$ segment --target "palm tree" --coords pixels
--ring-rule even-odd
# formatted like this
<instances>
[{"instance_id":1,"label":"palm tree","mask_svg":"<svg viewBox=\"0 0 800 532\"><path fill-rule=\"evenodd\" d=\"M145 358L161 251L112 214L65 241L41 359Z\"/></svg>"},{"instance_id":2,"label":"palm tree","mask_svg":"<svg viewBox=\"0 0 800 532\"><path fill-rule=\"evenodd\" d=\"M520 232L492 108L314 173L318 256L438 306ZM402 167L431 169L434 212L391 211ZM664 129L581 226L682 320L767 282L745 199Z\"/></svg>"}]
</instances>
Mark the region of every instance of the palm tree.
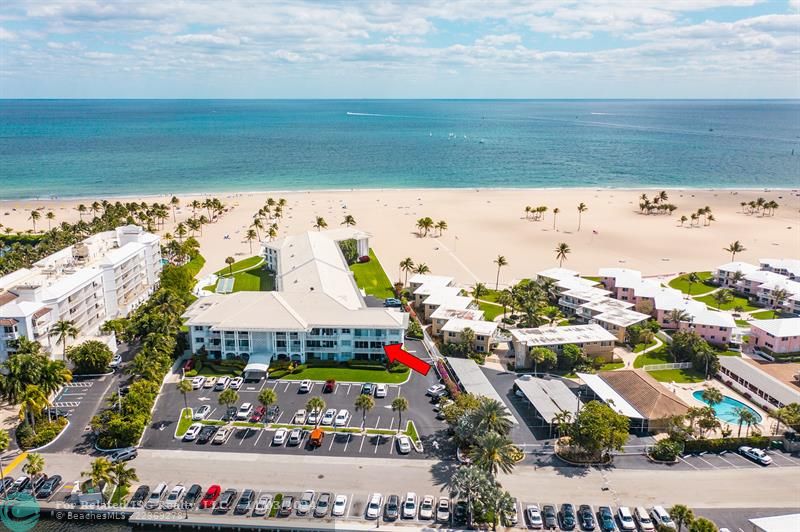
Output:
<instances>
[{"instance_id":1,"label":"palm tree","mask_svg":"<svg viewBox=\"0 0 800 532\"><path fill-rule=\"evenodd\" d=\"M478 282L474 286L472 290L472 294L476 304L482 296L486 295L487 291L486 287L483 283Z\"/></svg>"},{"instance_id":2,"label":"palm tree","mask_svg":"<svg viewBox=\"0 0 800 532\"><path fill-rule=\"evenodd\" d=\"M553 228L555 231L556 227L556 220L557 216L560 212L560 209L557 207L553 209Z\"/></svg>"},{"instance_id":3,"label":"palm tree","mask_svg":"<svg viewBox=\"0 0 800 532\"><path fill-rule=\"evenodd\" d=\"M532 207L530 206L526 206L524 210L525 214L525 218L526 220L529 219L530 214L532 210Z\"/></svg>"},{"instance_id":4,"label":"palm tree","mask_svg":"<svg viewBox=\"0 0 800 532\"><path fill-rule=\"evenodd\" d=\"M691 296L692 287L694 283L700 282L700 279L697 273L693 272L689 274L687 278L688 286L687 296Z\"/></svg>"},{"instance_id":5,"label":"palm tree","mask_svg":"<svg viewBox=\"0 0 800 532\"><path fill-rule=\"evenodd\" d=\"M677 532L682 532L682 528L691 524L694 519L693 511L685 505L678 504L673 506L669 512L677 528Z\"/></svg>"},{"instance_id":6,"label":"palm tree","mask_svg":"<svg viewBox=\"0 0 800 532\"><path fill-rule=\"evenodd\" d=\"M565 410L561 410L554 415L553 422L558 428L559 436L562 437L567 434L571 425L572 421L572 412Z\"/></svg>"},{"instance_id":7,"label":"palm tree","mask_svg":"<svg viewBox=\"0 0 800 532\"><path fill-rule=\"evenodd\" d=\"M470 456L475 465L488 473L492 478L496 477L499 471L508 474L512 472L516 462L514 458L519 451L509 438L492 431L483 434L478 440L477 445L473 446L471 450Z\"/></svg>"},{"instance_id":8,"label":"palm tree","mask_svg":"<svg viewBox=\"0 0 800 532\"><path fill-rule=\"evenodd\" d=\"M737 253L743 253L747 249L737 240L728 245L730 246L722 249L730 253L731 253L731 261L733 262Z\"/></svg>"},{"instance_id":9,"label":"palm tree","mask_svg":"<svg viewBox=\"0 0 800 532\"><path fill-rule=\"evenodd\" d=\"M25 388L19 399L20 405L20 411L19 416L21 420L25 418L33 430L35 427L35 417L41 413L43 409L50 405L47 395L42 390L39 386L32 384L28 384Z\"/></svg>"},{"instance_id":10,"label":"palm tree","mask_svg":"<svg viewBox=\"0 0 800 532\"><path fill-rule=\"evenodd\" d=\"M237 391L231 388L227 388L219 394L218 399L219 404L224 406L228 408L233 405L239 402L239 395Z\"/></svg>"},{"instance_id":11,"label":"palm tree","mask_svg":"<svg viewBox=\"0 0 800 532\"><path fill-rule=\"evenodd\" d=\"M544 316L548 319L549 325L552 326L557 322L564 318L564 316L559 307L553 305L547 307L544 312Z\"/></svg>"},{"instance_id":12,"label":"palm tree","mask_svg":"<svg viewBox=\"0 0 800 532\"><path fill-rule=\"evenodd\" d=\"M480 433L492 431L502 435L508 434L512 426L512 422L509 411L503 404L496 400L492 399L484 398L472 414L476 431L476 433Z\"/></svg>"},{"instance_id":13,"label":"palm tree","mask_svg":"<svg viewBox=\"0 0 800 532\"><path fill-rule=\"evenodd\" d=\"M418 228L420 237L425 237L428 233L435 225L433 221L430 217L424 217L417 220L416 227Z\"/></svg>"},{"instance_id":14,"label":"palm tree","mask_svg":"<svg viewBox=\"0 0 800 532\"><path fill-rule=\"evenodd\" d=\"M48 221L48 231L51 230L51 222L55 219L55 215L52 211L48 211L45 216L45 217Z\"/></svg>"},{"instance_id":15,"label":"palm tree","mask_svg":"<svg viewBox=\"0 0 800 532\"><path fill-rule=\"evenodd\" d=\"M562 267L563 261L567 259L567 255L572 252L570 248L569 248L568 244L562 242L562 243L558 244L557 248L555 248L556 258L559 262L559 267Z\"/></svg>"},{"instance_id":16,"label":"palm tree","mask_svg":"<svg viewBox=\"0 0 800 532\"><path fill-rule=\"evenodd\" d=\"M391 406L393 412L397 412L399 417L398 427L397 431L400 432L402 428L402 413L408 409L409 404L407 399L402 396L398 396L392 401Z\"/></svg>"},{"instance_id":17,"label":"palm tree","mask_svg":"<svg viewBox=\"0 0 800 532\"><path fill-rule=\"evenodd\" d=\"M355 226L356 224L355 218L351 215L345 215L343 221L340 225L345 225L346 227Z\"/></svg>"},{"instance_id":18,"label":"palm tree","mask_svg":"<svg viewBox=\"0 0 800 532\"><path fill-rule=\"evenodd\" d=\"M722 310L723 306L733 300L734 296L732 290L725 288L723 288L716 291L712 294L712 297L716 303L718 309Z\"/></svg>"},{"instance_id":19,"label":"palm tree","mask_svg":"<svg viewBox=\"0 0 800 532\"><path fill-rule=\"evenodd\" d=\"M41 213L37 210L32 210L30 214L30 220L32 221L33 227L33 232L36 232L36 223L41 217Z\"/></svg>"},{"instance_id":20,"label":"palm tree","mask_svg":"<svg viewBox=\"0 0 800 532\"><path fill-rule=\"evenodd\" d=\"M581 227L581 223L582 213L587 211L588 207L582 202L577 206L578 216L578 226L577 230L580 231Z\"/></svg>"},{"instance_id":21,"label":"palm tree","mask_svg":"<svg viewBox=\"0 0 800 532\"><path fill-rule=\"evenodd\" d=\"M738 423L738 428L737 437L741 437L741 430L744 423L748 424L748 432L749 430L749 426L755 421L755 417L752 412L749 408L745 406L741 406L736 408L734 412L736 415Z\"/></svg>"},{"instance_id":22,"label":"palm tree","mask_svg":"<svg viewBox=\"0 0 800 532\"><path fill-rule=\"evenodd\" d=\"M499 277L501 268L508 265L507 259L502 255L498 255L496 259L492 262L497 265L496 286L495 290L498 290L499 286Z\"/></svg>"},{"instance_id":23,"label":"palm tree","mask_svg":"<svg viewBox=\"0 0 800 532\"><path fill-rule=\"evenodd\" d=\"M315 222L312 226L318 230L318 231L322 229L323 228L327 228L327 223L323 217L321 217L317 216Z\"/></svg>"},{"instance_id":24,"label":"palm tree","mask_svg":"<svg viewBox=\"0 0 800 532\"><path fill-rule=\"evenodd\" d=\"M701 394L703 401L713 408L716 405L722 403L724 398L722 392L718 389L714 387L706 387Z\"/></svg>"},{"instance_id":25,"label":"palm tree","mask_svg":"<svg viewBox=\"0 0 800 532\"><path fill-rule=\"evenodd\" d=\"M109 483L113 481L112 469L113 465L108 458L100 457L93 460L90 466L90 470L82 472L80 476L89 478L94 486L98 487L103 483Z\"/></svg>"},{"instance_id":26,"label":"palm tree","mask_svg":"<svg viewBox=\"0 0 800 532\"><path fill-rule=\"evenodd\" d=\"M139 480L138 476L134 468L128 466L124 460L116 463L112 466L110 471L111 475L111 481L115 484L116 488L121 490L122 492L126 492L131 486L133 482L138 482Z\"/></svg>"},{"instance_id":27,"label":"palm tree","mask_svg":"<svg viewBox=\"0 0 800 532\"><path fill-rule=\"evenodd\" d=\"M366 428L366 416L369 411L376 405L373 399L370 395L360 394L355 401L355 411L362 411L362 428Z\"/></svg>"},{"instance_id":28,"label":"palm tree","mask_svg":"<svg viewBox=\"0 0 800 532\"><path fill-rule=\"evenodd\" d=\"M10 444L10 439L8 431L0 431L0 471L4 471L5 469L2 462L2 454L6 452ZM6 494L6 489L4 482L1 488L4 495Z\"/></svg>"},{"instance_id":29,"label":"palm tree","mask_svg":"<svg viewBox=\"0 0 800 532\"><path fill-rule=\"evenodd\" d=\"M248 241L249 245L250 254L252 255L252 243L253 241L258 239L259 238L256 230L252 229L248 229L246 233L245 239Z\"/></svg>"},{"instance_id":30,"label":"palm tree","mask_svg":"<svg viewBox=\"0 0 800 532\"><path fill-rule=\"evenodd\" d=\"M439 236L441 237L444 230L447 230L448 228L447 222L443 220L438 221L433 227L439 231Z\"/></svg>"},{"instance_id":31,"label":"palm tree","mask_svg":"<svg viewBox=\"0 0 800 532\"><path fill-rule=\"evenodd\" d=\"M690 321L691 317L685 310L677 308L670 310L665 321L672 323L674 323L676 327L679 327L680 322L686 321Z\"/></svg>"},{"instance_id":32,"label":"palm tree","mask_svg":"<svg viewBox=\"0 0 800 532\"><path fill-rule=\"evenodd\" d=\"M172 196L170 200L170 206L172 211L173 217L173 222L177 221L176 220L176 207L180 205L180 200L177 196Z\"/></svg>"},{"instance_id":33,"label":"palm tree","mask_svg":"<svg viewBox=\"0 0 800 532\"><path fill-rule=\"evenodd\" d=\"M229 276L232 276L232 266L235 262L234 258L230 256L226 257L225 262L229 267Z\"/></svg>"},{"instance_id":34,"label":"palm tree","mask_svg":"<svg viewBox=\"0 0 800 532\"><path fill-rule=\"evenodd\" d=\"M781 288L773 290L771 294L772 304L773 309L780 311L785 301L789 298L790 294L787 290Z\"/></svg>"},{"instance_id":35,"label":"palm tree","mask_svg":"<svg viewBox=\"0 0 800 532\"><path fill-rule=\"evenodd\" d=\"M694 519L688 527L689 532L718 532L718 527L710 520L703 517L699 517Z\"/></svg>"},{"instance_id":36,"label":"palm tree","mask_svg":"<svg viewBox=\"0 0 800 532\"><path fill-rule=\"evenodd\" d=\"M182 395L184 400L185 407L188 411L187 393L191 392L194 389L190 380L184 378L177 382L177 387L179 391Z\"/></svg>"},{"instance_id":37,"label":"palm tree","mask_svg":"<svg viewBox=\"0 0 800 532\"><path fill-rule=\"evenodd\" d=\"M480 494L492 485L492 481L484 471L480 468L467 466L458 468L451 477L450 482L451 494L455 497L465 500L467 504L467 525L471 528L472 520L473 506Z\"/></svg>"},{"instance_id":38,"label":"palm tree","mask_svg":"<svg viewBox=\"0 0 800 532\"><path fill-rule=\"evenodd\" d=\"M36 477L44 471L45 461L41 454L33 452L27 455L26 462L22 469L24 473L32 477Z\"/></svg>"},{"instance_id":39,"label":"palm tree","mask_svg":"<svg viewBox=\"0 0 800 532\"><path fill-rule=\"evenodd\" d=\"M264 388L259 392L258 399L259 403L266 408L277 402L277 394L273 389L269 388Z\"/></svg>"},{"instance_id":40,"label":"palm tree","mask_svg":"<svg viewBox=\"0 0 800 532\"><path fill-rule=\"evenodd\" d=\"M69 338L75 339L78 335L79 331L72 321L63 319L57 321L49 333L49 337L57 337L57 343L61 343L63 348L62 356L62 360L66 361L66 356L67 342Z\"/></svg>"},{"instance_id":41,"label":"palm tree","mask_svg":"<svg viewBox=\"0 0 800 532\"><path fill-rule=\"evenodd\" d=\"M415 265L413 260L409 256L401 261L399 265L401 272L405 272L405 277L404 286L407 284L409 271L412 271Z\"/></svg>"},{"instance_id":42,"label":"palm tree","mask_svg":"<svg viewBox=\"0 0 800 532\"><path fill-rule=\"evenodd\" d=\"M326 405L325 401L320 397L316 396L309 399L306 404L306 408L308 412L312 412L316 411L318 415L316 417L316 427L318 427L321 420L323 410L325 409Z\"/></svg>"},{"instance_id":43,"label":"palm tree","mask_svg":"<svg viewBox=\"0 0 800 532\"><path fill-rule=\"evenodd\" d=\"M507 307L513 305L513 297L509 290L504 290L500 292L497 298L497 303L503 306L503 316L505 319L506 315Z\"/></svg>"},{"instance_id":44,"label":"palm tree","mask_svg":"<svg viewBox=\"0 0 800 532\"><path fill-rule=\"evenodd\" d=\"M260 239L260 230L264 230L264 226L262 220L259 218L255 218L251 224L251 228L255 229L256 233L258 239Z\"/></svg>"},{"instance_id":45,"label":"palm tree","mask_svg":"<svg viewBox=\"0 0 800 532\"><path fill-rule=\"evenodd\" d=\"M680 226L683 226L686 221L688 221L688 220L687 216L683 215L682 215L679 220L680 222Z\"/></svg>"},{"instance_id":46,"label":"palm tree","mask_svg":"<svg viewBox=\"0 0 800 532\"><path fill-rule=\"evenodd\" d=\"M79 216L82 221L82 217L87 211L87 207L83 204L79 204L76 209L79 213Z\"/></svg>"},{"instance_id":47,"label":"palm tree","mask_svg":"<svg viewBox=\"0 0 800 532\"><path fill-rule=\"evenodd\" d=\"M431 272L430 268L424 263L420 263L414 267L412 271L417 274L426 274Z\"/></svg>"}]
</instances>

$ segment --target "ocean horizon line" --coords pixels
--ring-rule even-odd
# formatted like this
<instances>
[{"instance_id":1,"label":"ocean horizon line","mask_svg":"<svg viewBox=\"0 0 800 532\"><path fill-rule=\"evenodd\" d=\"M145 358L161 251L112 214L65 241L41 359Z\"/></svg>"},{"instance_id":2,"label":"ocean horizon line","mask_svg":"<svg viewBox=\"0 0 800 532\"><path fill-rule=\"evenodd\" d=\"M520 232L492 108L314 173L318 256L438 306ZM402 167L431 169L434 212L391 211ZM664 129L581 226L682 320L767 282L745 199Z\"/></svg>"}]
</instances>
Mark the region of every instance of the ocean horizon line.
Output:
<instances>
[{"instance_id":1,"label":"ocean horizon line","mask_svg":"<svg viewBox=\"0 0 800 532\"><path fill-rule=\"evenodd\" d=\"M385 102L400 101L409 101L500 102L598 102L655 102L659 101L670 102L712 102L716 101L733 102L741 102L800 101L800 97L756 98L728 98L724 97L704 98L694 97L676 98L641 97L619 98L519 98L469 98L447 97L405 97L399 98L361 97L315 97L301 98L279 97L133 97L95 97L89 98L83 97L54 96L50 97L0 97L0 101L290 101L294 102L315 101L381 101Z\"/></svg>"}]
</instances>

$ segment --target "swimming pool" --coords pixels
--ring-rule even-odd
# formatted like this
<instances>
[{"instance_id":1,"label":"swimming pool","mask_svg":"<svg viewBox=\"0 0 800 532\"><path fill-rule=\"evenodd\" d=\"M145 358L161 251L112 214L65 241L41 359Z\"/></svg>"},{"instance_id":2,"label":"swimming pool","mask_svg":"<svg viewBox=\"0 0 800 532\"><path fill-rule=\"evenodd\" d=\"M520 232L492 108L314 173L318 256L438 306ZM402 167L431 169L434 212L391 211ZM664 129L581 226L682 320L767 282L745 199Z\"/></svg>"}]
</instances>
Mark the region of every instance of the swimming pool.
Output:
<instances>
[{"instance_id":1,"label":"swimming pool","mask_svg":"<svg viewBox=\"0 0 800 532\"><path fill-rule=\"evenodd\" d=\"M761 423L762 419L761 415L745 404L731 397L723 395L722 402L713 406L714 411L717 418L728 423L736 425L739 422L738 409L743 408L753 413L756 424ZM706 404L709 404L702 398L703 390L698 390L693 393L694 398Z\"/></svg>"}]
</instances>

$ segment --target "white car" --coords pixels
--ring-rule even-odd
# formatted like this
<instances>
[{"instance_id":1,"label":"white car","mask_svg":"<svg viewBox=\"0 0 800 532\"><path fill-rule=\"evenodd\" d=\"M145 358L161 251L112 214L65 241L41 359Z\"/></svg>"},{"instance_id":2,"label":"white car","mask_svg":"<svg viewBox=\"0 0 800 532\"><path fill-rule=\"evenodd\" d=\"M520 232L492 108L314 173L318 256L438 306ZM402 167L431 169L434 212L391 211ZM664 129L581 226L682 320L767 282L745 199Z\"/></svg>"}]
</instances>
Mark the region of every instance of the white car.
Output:
<instances>
[{"instance_id":1,"label":"white car","mask_svg":"<svg viewBox=\"0 0 800 532\"><path fill-rule=\"evenodd\" d=\"M410 453L412 447L410 438L405 435L401 435L397 437L397 443L398 451L402 454L406 454Z\"/></svg>"},{"instance_id":2,"label":"white car","mask_svg":"<svg viewBox=\"0 0 800 532\"><path fill-rule=\"evenodd\" d=\"M217 380L217 377L213 376L206 378L202 388L207 389L214 388L216 384Z\"/></svg>"},{"instance_id":3,"label":"white car","mask_svg":"<svg viewBox=\"0 0 800 532\"><path fill-rule=\"evenodd\" d=\"M193 411L193 420L198 421L205 419L209 414L212 408L208 405L202 405L197 409Z\"/></svg>"},{"instance_id":4,"label":"white car","mask_svg":"<svg viewBox=\"0 0 800 532\"><path fill-rule=\"evenodd\" d=\"M306 423L307 413L305 409L298 409L294 416L294 423L297 424L302 425Z\"/></svg>"},{"instance_id":5,"label":"white car","mask_svg":"<svg viewBox=\"0 0 800 532\"><path fill-rule=\"evenodd\" d=\"M109 367L114 368L118 367L121 363L122 359L121 355L117 354L114 354L111 361L109 364Z\"/></svg>"},{"instance_id":6,"label":"white car","mask_svg":"<svg viewBox=\"0 0 800 532\"><path fill-rule=\"evenodd\" d=\"M196 390L202 388L205 383L206 379L204 376L196 376L191 379L192 386L193 390Z\"/></svg>"},{"instance_id":7,"label":"white car","mask_svg":"<svg viewBox=\"0 0 800 532\"><path fill-rule=\"evenodd\" d=\"M253 516L265 516L271 509L273 499L271 495L267 494L260 496L257 502L253 511Z\"/></svg>"},{"instance_id":8,"label":"white car","mask_svg":"<svg viewBox=\"0 0 800 532\"><path fill-rule=\"evenodd\" d=\"M526 509L526 515L528 522L529 526L534 529L541 529L543 524L542 519L541 513L538 505L529 505Z\"/></svg>"},{"instance_id":9,"label":"white car","mask_svg":"<svg viewBox=\"0 0 800 532\"><path fill-rule=\"evenodd\" d=\"M247 420L251 416L253 409L253 405L250 403L243 403L239 408L236 415L236 420Z\"/></svg>"},{"instance_id":10,"label":"white car","mask_svg":"<svg viewBox=\"0 0 800 532\"><path fill-rule=\"evenodd\" d=\"M225 390L228 386L230 382L230 378L226 376L222 376L217 379L217 380L214 386L214 390L216 391L220 391Z\"/></svg>"},{"instance_id":11,"label":"white car","mask_svg":"<svg viewBox=\"0 0 800 532\"><path fill-rule=\"evenodd\" d=\"M640 506L634 509L634 518L636 521L640 530L643 532L650 532L655 531L655 525L645 509L645 508Z\"/></svg>"},{"instance_id":12,"label":"white car","mask_svg":"<svg viewBox=\"0 0 800 532\"><path fill-rule=\"evenodd\" d=\"M168 511L172 510L176 508L180 499L184 493L185 489L184 486L179 484L174 487L171 491L168 496L164 501L161 506L162 510Z\"/></svg>"},{"instance_id":13,"label":"white car","mask_svg":"<svg viewBox=\"0 0 800 532\"><path fill-rule=\"evenodd\" d=\"M676 529L677 527L668 512L661 506L655 506L650 509L650 513L651 517L655 523L659 526L667 527L672 529Z\"/></svg>"},{"instance_id":14,"label":"white car","mask_svg":"<svg viewBox=\"0 0 800 532\"><path fill-rule=\"evenodd\" d=\"M438 393L442 391L446 388L444 384L435 384L430 387L426 390L426 394L428 395L432 395Z\"/></svg>"},{"instance_id":15,"label":"white car","mask_svg":"<svg viewBox=\"0 0 800 532\"><path fill-rule=\"evenodd\" d=\"M312 386L312 382L309 380L304 380L300 382L299 393L307 393L311 391Z\"/></svg>"},{"instance_id":16,"label":"white car","mask_svg":"<svg viewBox=\"0 0 800 532\"><path fill-rule=\"evenodd\" d=\"M198 423L194 423L188 428L183 437L183 441L194 441L197 437L199 433L203 426L202 424Z\"/></svg>"},{"instance_id":17,"label":"white car","mask_svg":"<svg viewBox=\"0 0 800 532\"><path fill-rule=\"evenodd\" d=\"M380 516L383 503L383 496L379 493L374 493L370 498L367 505L365 517L372 520L376 519Z\"/></svg>"},{"instance_id":18,"label":"white car","mask_svg":"<svg viewBox=\"0 0 800 532\"><path fill-rule=\"evenodd\" d=\"M402 507L401 518L406 519L411 519L415 518L417 510L417 495L413 492L407 492Z\"/></svg>"},{"instance_id":19,"label":"white car","mask_svg":"<svg viewBox=\"0 0 800 532\"><path fill-rule=\"evenodd\" d=\"M386 384L377 384L375 389L374 396L377 398L384 398L386 397L388 392L388 388Z\"/></svg>"},{"instance_id":20,"label":"white car","mask_svg":"<svg viewBox=\"0 0 800 532\"><path fill-rule=\"evenodd\" d=\"M347 495L336 495L332 508L331 515L335 517L344 516L346 510L347 504Z\"/></svg>"},{"instance_id":21,"label":"white car","mask_svg":"<svg viewBox=\"0 0 800 532\"><path fill-rule=\"evenodd\" d=\"M332 425L337 413L336 409L327 409L322 417L321 422L320 420L321 425Z\"/></svg>"},{"instance_id":22,"label":"white car","mask_svg":"<svg viewBox=\"0 0 800 532\"><path fill-rule=\"evenodd\" d=\"M636 527L631 510L627 507L623 506L618 508L618 515L617 515L620 525L620 529L623 531L635 531Z\"/></svg>"},{"instance_id":23,"label":"white car","mask_svg":"<svg viewBox=\"0 0 800 532\"><path fill-rule=\"evenodd\" d=\"M306 515L310 511L314 497L315 493L313 490L307 490L303 492L303 493L297 504L296 513L298 515Z\"/></svg>"},{"instance_id":24,"label":"white car","mask_svg":"<svg viewBox=\"0 0 800 532\"><path fill-rule=\"evenodd\" d=\"M346 426L350 417L349 411L345 409L341 409L337 414L334 421L334 426L341 427Z\"/></svg>"},{"instance_id":25,"label":"white car","mask_svg":"<svg viewBox=\"0 0 800 532\"><path fill-rule=\"evenodd\" d=\"M310 412L309 410L306 420L306 424L312 425L316 425L319 415L319 411L317 410L311 410Z\"/></svg>"},{"instance_id":26,"label":"white car","mask_svg":"<svg viewBox=\"0 0 800 532\"><path fill-rule=\"evenodd\" d=\"M243 383L243 378L241 377L236 377L232 379L231 379L228 385L229 388L236 390L240 389L240 388Z\"/></svg>"},{"instance_id":27,"label":"white car","mask_svg":"<svg viewBox=\"0 0 800 532\"><path fill-rule=\"evenodd\" d=\"M450 500L446 497L440 497L436 510L436 521L443 523L449 523L450 515Z\"/></svg>"},{"instance_id":28,"label":"white car","mask_svg":"<svg viewBox=\"0 0 800 532\"><path fill-rule=\"evenodd\" d=\"M745 446L739 447L739 453L755 462L765 466L772 464L772 458L769 456L761 449Z\"/></svg>"},{"instance_id":29,"label":"white car","mask_svg":"<svg viewBox=\"0 0 800 532\"><path fill-rule=\"evenodd\" d=\"M217 444L217 445L226 443L230 437L233 432L233 427L221 427L214 436L212 440L212 444Z\"/></svg>"},{"instance_id":30,"label":"white car","mask_svg":"<svg viewBox=\"0 0 800 532\"><path fill-rule=\"evenodd\" d=\"M419 518L429 520L433 518L433 514L435 501L434 497L430 495L425 495L420 504L419 514Z\"/></svg>"},{"instance_id":31,"label":"white car","mask_svg":"<svg viewBox=\"0 0 800 532\"><path fill-rule=\"evenodd\" d=\"M288 430L285 428L280 428L276 430L276 431L273 437L272 442L273 445L283 445L286 441L288 434Z\"/></svg>"},{"instance_id":32,"label":"white car","mask_svg":"<svg viewBox=\"0 0 800 532\"><path fill-rule=\"evenodd\" d=\"M300 445L303 439L304 435L304 431L300 429L292 429L289 433L287 444L291 446L295 446Z\"/></svg>"}]
</instances>

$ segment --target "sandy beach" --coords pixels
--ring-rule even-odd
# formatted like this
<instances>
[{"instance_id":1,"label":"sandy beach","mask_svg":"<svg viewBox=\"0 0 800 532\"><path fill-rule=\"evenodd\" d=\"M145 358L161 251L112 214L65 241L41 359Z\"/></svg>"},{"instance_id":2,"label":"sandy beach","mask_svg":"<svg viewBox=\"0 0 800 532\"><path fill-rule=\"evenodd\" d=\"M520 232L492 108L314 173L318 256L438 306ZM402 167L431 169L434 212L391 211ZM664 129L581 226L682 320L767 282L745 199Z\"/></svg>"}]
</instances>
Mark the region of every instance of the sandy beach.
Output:
<instances>
[{"instance_id":1,"label":"sandy beach","mask_svg":"<svg viewBox=\"0 0 800 532\"><path fill-rule=\"evenodd\" d=\"M740 240L747 250L737 255L737 260L755 262L761 257L800 257L800 194L796 191L669 190L668 202L678 206L674 213L645 215L638 208L640 194L655 195L654 190L561 189L509 189L503 190L449 189L390 189L297 192L221 193L215 195L231 209L216 222L205 226L198 238L207 261L202 275L223 267L225 256L235 256L237 260L251 255L244 235L258 209L270 198L284 197L288 202L279 225L279 236L313 229L315 217L323 216L330 228L339 227L345 214L355 216L357 227L374 235L371 244L392 281L399 277L398 263L406 256L428 265L432 273L454 276L464 286L480 281L494 287L496 274L495 257L502 253L510 263L500 271L501 287L557 264L554 249L563 241L572 249L563 265L587 275L595 275L598 267L625 267L637 269L651 276L710 269L730 260L730 254L722 250L732 241ZM78 220L77 204L89 205L93 200L90 199L0 201L0 224L19 230L31 229L30 209L53 210L56 223ZM780 206L773 216L747 215L739 205L759 197L777 201ZM417 234L416 219L428 216L436 222L445 220L448 228L440 237L437 230L423 238ZM706 206L711 207L715 222L680 226L679 218ZM202 196L182 195L177 221L185 220L193 214L187 202ZM548 210L538 222L525 215L525 206L548 206ZM136 201L168 203L169 197L135 197ZM584 202L586 207L579 232L577 205ZM171 218L162 233L174 230ZM38 228L47 228L47 222L42 215ZM112 201L131 201L135 198L108 198ZM554 223L553 211L556 207L561 209Z\"/></svg>"}]
</instances>

